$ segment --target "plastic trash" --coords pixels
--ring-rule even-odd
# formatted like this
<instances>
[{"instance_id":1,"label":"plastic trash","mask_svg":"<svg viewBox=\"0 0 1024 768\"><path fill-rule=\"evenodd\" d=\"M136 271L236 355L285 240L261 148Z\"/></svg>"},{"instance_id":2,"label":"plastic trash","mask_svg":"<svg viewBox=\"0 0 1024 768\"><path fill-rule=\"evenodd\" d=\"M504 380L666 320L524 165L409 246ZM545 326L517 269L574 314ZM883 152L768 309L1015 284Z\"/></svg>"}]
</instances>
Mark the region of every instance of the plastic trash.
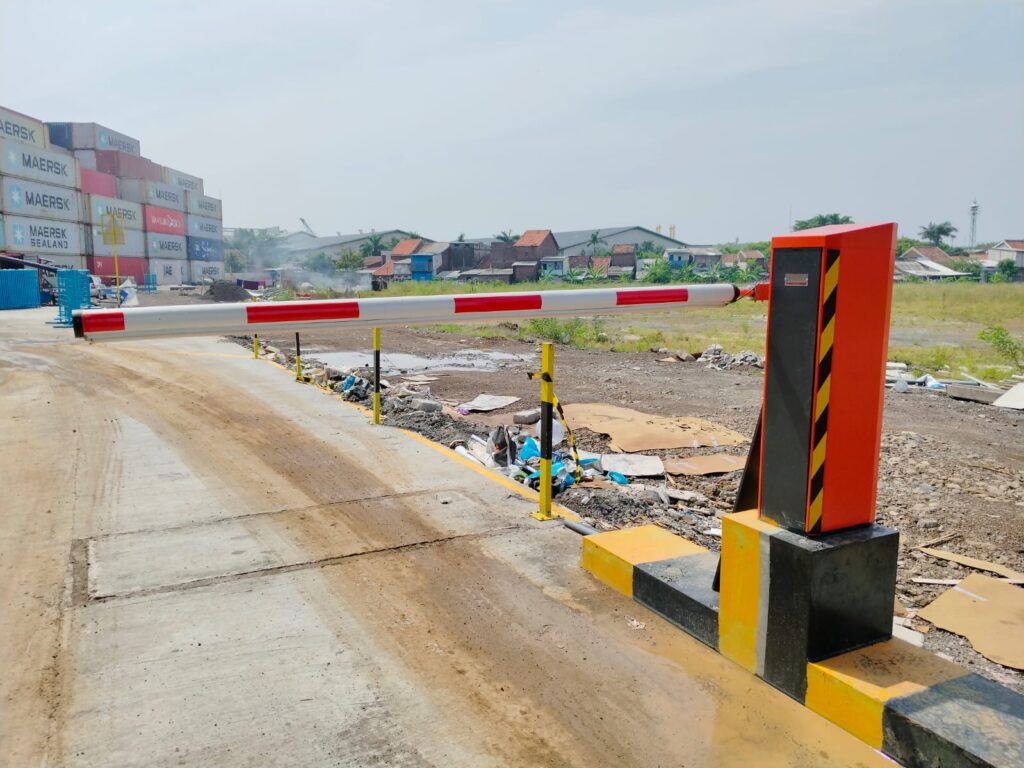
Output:
<instances>
[{"instance_id":1,"label":"plastic trash","mask_svg":"<svg viewBox=\"0 0 1024 768\"><path fill-rule=\"evenodd\" d=\"M611 471L607 473L607 477L612 481L619 485L628 485L629 481L627 477L617 472Z\"/></svg>"},{"instance_id":2,"label":"plastic trash","mask_svg":"<svg viewBox=\"0 0 1024 768\"><path fill-rule=\"evenodd\" d=\"M558 419L552 419L552 446L559 445L564 439L566 433L564 427ZM535 426L535 436L540 439L542 427L541 426L542 422L538 422Z\"/></svg>"},{"instance_id":3,"label":"plastic trash","mask_svg":"<svg viewBox=\"0 0 1024 768\"><path fill-rule=\"evenodd\" d=\"M342 391L348 391L355 382L357 377L353 374L350 373L345 379L341 387Z\"/></svg>"},{"instance_id":4,"label":"plastic trash","mask_svg":"<svg viewBox=\"0 0 1024 768\"><path fill-rule=\"evenodd\" d=\"M533 438L527 437L519 451L519 459L523 461L527 461L532 458L539 457L540 453L539 445Z\"/></svg>"}]
</instances>

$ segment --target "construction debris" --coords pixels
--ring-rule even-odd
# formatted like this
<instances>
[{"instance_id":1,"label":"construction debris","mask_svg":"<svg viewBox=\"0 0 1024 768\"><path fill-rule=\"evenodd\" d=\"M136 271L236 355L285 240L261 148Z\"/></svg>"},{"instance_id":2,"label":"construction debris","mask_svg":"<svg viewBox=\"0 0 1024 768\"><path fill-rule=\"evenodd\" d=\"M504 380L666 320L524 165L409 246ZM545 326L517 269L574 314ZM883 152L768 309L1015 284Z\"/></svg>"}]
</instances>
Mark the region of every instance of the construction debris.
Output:
<instances>
[{"instance_id":1,"label":"construction debris","mask_svg":"<svg viewBox=\"0 0 1024 768\"><path fill-rule=\"evenodd\" d=\"M917 547L919 551L934 557L946 560L977 569L994 573L1008 579L1024 579L1024 575L1005 566L943 550L939 550L926 547Z\"/></svg>"},{"instance_id":2,"label":"construction debris","mask_svg":"<svg viewBox=\"0 0 1024 768\"><path fill-rule=\"evenodd\" d=\"M510 396L502 396L485 394L481 394L472 400L457 406L457 410L461 413L466 414L473 412L488 412L500 409L519 401L520 397Z\"/></svg>"},{"instance_id":3,"label":"construction debris","mask_svg":"<svg viewBox=\"0 0 1024 768\"><path fill-rule=\"evenodd\" d=\"M714 454L697 456L686 458L670 458L664 460L665 472L674 475L687 475L691 476L719 474L741 470L745 467L745 457L726 454Z\"/></svg>"},{"instance_id":4,"label":"construction debris","mask_svg":"<svg viewBox=\"0 0 1024 768\"><path fill-rule=\"evenodd\" d=\"M718 344L711 344L700 356L700 361L706 363L708 368L722 370L745 366L760 368L764 367L764 359L753 351L743 351L734 356L724 351L723 347Z\"/></svg>"},{"instance_id":5,"label":"construction debris","mask_svg":"<svg viewBox=\"0 0 1024 768\"><path fill-rule=\"evenodd\" d=\"M1024 634L1024 590L981 574L973 574L941 595L918 613L919 617L941 628L967 638L978 652L994 662L1024 671L1024 643L1020 642Z\"/></svg>"},{"instance_id":6,"label":"construction debris","mask_svg":"<svg viewBox=\"0 0 1024 768\"><path fill-rule=\"evenodd\" d=\"M566 418L575 426L585 427L595 432L608 435L611 439L610 448L615 451L632 452L651 450L726 446L747 443L747 438L736 432L709 421L694 417L678 417L672 418L652 415L614 405L590 403L565 405Z\"/></svg>"},{"instance_id":7,"label":"construction debris","mask_svg":"<svg viewBox=\"0 0 1024 768\"><path fill-rule=\"evenodd\" d=\"M1019 410L1024 410L1024 383L1018 383L993 402L993 405L997 407L1014 409Z\"/></svg>"},{"instance_id":8,"label":"construction debris","mask_svg":"<svg viewBox=\"0 0 1024 768\"><path fill-rule=\"evenodd\" d=\"M603 454L600 459L600 468L605 472L615 472L628 477L644 477L661 476L665 474L665 468L661 459L657 456L651 456L639 454Z\"/></svg>"}]
</instances>

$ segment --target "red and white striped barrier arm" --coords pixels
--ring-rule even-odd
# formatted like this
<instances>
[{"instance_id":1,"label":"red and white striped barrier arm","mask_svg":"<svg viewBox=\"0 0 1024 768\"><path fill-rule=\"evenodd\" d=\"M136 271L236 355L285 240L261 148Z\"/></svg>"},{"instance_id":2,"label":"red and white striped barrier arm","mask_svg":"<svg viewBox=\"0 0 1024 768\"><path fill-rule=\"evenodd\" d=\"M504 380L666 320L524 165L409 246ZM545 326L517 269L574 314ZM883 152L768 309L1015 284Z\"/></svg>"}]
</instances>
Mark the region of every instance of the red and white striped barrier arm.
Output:
<instances>
[{"instance_id":1,"label":"red and white striped barrier arm","mask_svg":"<svg viewBox=\"0 0 1024 768\"><path fill-rule=\"evenodd\" d=\"M699 284L648 288L612 288L512 293L441 295L434 296L220 304L118 309L77 310L73 314L75 336L95 341L158 337L265 333L276 330L308 330L313 328L469 323L493 320L604 314L651 310L720 307L735 301L741 295L738 287L731 284Z\"/></svg>"}]
</instances>

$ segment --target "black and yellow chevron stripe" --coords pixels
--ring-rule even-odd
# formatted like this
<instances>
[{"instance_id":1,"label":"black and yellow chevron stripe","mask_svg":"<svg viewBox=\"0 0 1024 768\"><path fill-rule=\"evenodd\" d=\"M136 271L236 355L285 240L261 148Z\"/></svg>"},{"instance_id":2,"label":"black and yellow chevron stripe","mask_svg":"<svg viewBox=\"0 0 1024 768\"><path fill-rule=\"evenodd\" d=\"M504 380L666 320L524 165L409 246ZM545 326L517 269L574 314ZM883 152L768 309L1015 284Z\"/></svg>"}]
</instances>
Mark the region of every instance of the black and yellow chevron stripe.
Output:
<instances>
[{"instance_id":1,"label":"black and yellow chevron stripe","mask_svg":"<svg viewBox=\"0 0 1024 768\"><path fill-rule=\"evenodd\" d=\"M835 334L837 290L840 264L839 250L829 249L826 253L825 278L823 286L818 359L817 386L811 467L810 500L807 525L808 532L820 533L823 506L825 465L827 448L827 435L833 346Z\"/></svg>"}]
</instances>

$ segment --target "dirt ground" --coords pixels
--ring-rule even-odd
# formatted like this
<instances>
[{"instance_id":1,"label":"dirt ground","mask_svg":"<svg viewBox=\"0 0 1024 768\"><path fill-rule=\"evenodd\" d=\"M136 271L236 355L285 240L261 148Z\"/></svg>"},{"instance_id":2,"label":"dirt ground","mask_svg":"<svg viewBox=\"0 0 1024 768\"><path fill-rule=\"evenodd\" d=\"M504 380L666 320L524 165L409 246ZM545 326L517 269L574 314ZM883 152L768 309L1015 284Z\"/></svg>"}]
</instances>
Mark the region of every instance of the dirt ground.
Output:
<instances>
[{"instance_id":1,"label":"dirt ground","mask_svg":"<svg viewBox=\"0 0 1024 768\"><path fill-rule=\"evenodd\" d=\"M968 641L915 618L915 614L949 586L917 584L912 579L952 579L968 576L972 569L923 554L913 548L950 535L938 547L1024 571L1024 416L1020 412L952 400L940 392L913 389L906 394L886 393L879 476L878 521L901 531L897 597L911 628L925 633L924 645L1010 687L1024 692L1024 674L990 662L972 649ZM700 362L658 362L663 354L590 352L559 346L556 351L556 393L563 403L611 403L653 414L703 416L749 436L756 421L761 396L762 370L753 367L713 371ZM431 332L427 329L385 328L382 345L385 369L389 352L432 357L468 350L529 356L529 362L499 361L497 370L430 371L438 379L426 385L440 401L454 406L482 393L519 396L522 400L485 418L411 412L391 420L444 443L474 433L484 435L491 424L510 421L511 412L537 406L538 388L525 374L539 365L538 344ZM740 473L701 477L667 476L667 485L698 494L694 502L666 507L644 493L572 488L557 500L601 529L655 522L714 549L719 539L703 532L719 527L715 516L732 509ZM318 353L373 348L370 330L304 332L301 337L304 362L316 359ZM608 438L579 428L576 436L582 449L607 452ZM288 354L294 350L294 334L282 334L263 339ZM664 457L716 453L715 449L649 451ZM745 456L746 445L718 450Z\"/></svg>"}]
</instances>

